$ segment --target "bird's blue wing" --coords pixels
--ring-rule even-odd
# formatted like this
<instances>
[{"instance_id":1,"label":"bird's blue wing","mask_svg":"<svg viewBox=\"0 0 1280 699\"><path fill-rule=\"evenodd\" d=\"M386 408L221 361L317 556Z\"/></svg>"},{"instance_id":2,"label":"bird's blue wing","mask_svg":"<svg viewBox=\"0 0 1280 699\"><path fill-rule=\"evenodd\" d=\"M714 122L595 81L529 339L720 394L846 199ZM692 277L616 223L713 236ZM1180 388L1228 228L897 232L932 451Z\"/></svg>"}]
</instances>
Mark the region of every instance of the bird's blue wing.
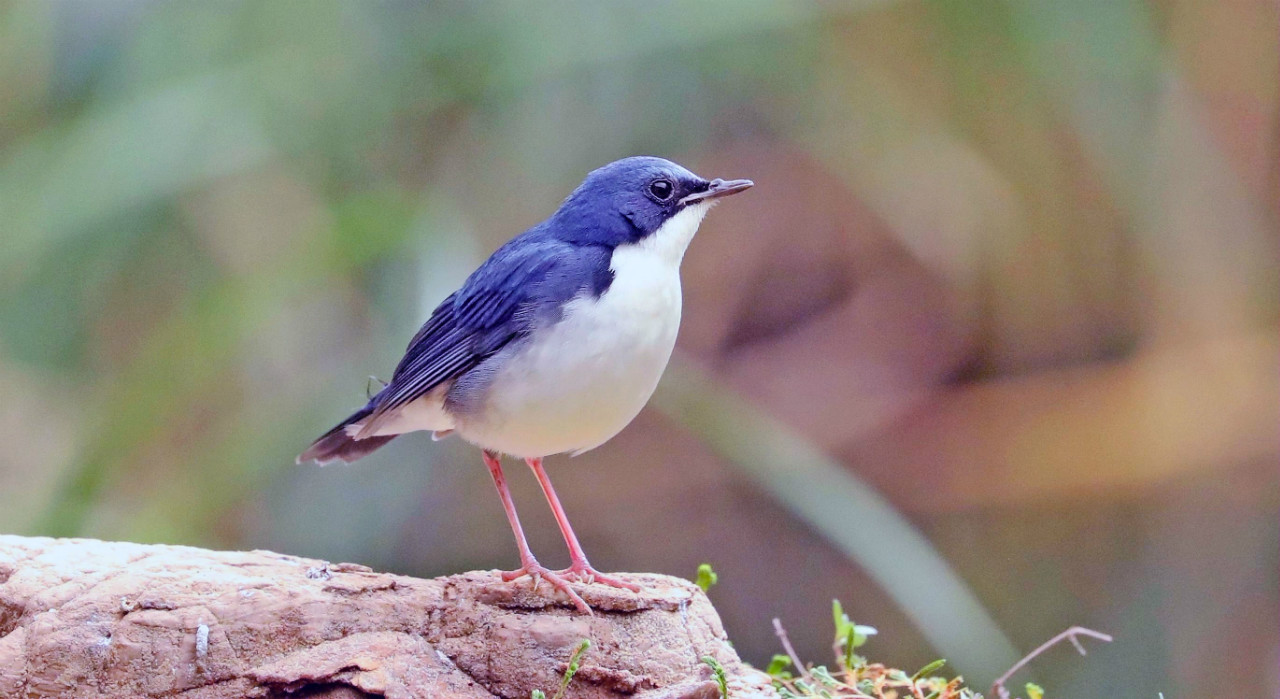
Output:
<instances>
[{"instance_id":1,"label":"bird's blue wing","mask_svg":"<svg viewBox=\"0 0 1280 699\"><path fill-rule=\"evenodd\" d=\"M363 431L371 434L378 417L413 401L443 383L465 373L515 339L525 336L539 323L556 317L561 304L584 292L601 294L613 277L609 269L610 251L603 247L571 245L557 240L516 239L499 250L469 277L462 287L439 305L411 341L389 384L378 394L373 415Z\"/></svg>"}]
</instances>

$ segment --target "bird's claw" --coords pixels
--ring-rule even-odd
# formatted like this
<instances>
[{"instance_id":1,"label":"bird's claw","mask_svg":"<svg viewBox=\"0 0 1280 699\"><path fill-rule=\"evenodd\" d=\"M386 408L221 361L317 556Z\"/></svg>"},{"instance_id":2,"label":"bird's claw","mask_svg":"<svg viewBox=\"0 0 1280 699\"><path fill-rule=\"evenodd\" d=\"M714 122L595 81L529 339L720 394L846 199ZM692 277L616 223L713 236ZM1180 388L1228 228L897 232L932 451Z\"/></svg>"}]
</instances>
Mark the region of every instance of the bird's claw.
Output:
<instances>
[{"instance_id":1,"label":"bird's claw","mask_svg":"<svg viewBox=\"0 0 1280 699\"><path fill-rule=\"evenodd\" d=\"M568 580L559 573L549 570L536 561L526 561L519 569L511 571L505 571L501 573L501 579L506 582L511 582L527 575L532 579L532 590L536 592L541 581L545 580L554 588L564 593L577 609L587 614L592 615L591 609L579 594L571 588Z\"/></svg>"},{"instance_id":2,"label":"bird's claw","mask_svg":"<svg viewBox=\"0 0 1280 699\"><path fill-rule=\"evenodd\" d=\"M617 588L624 589L637 593L641 590L640 586L603 574L596 570L587 561L576 561L568 568L556 573L565 578L589 584L598 583Z\"/></svg>"}]
</instances>

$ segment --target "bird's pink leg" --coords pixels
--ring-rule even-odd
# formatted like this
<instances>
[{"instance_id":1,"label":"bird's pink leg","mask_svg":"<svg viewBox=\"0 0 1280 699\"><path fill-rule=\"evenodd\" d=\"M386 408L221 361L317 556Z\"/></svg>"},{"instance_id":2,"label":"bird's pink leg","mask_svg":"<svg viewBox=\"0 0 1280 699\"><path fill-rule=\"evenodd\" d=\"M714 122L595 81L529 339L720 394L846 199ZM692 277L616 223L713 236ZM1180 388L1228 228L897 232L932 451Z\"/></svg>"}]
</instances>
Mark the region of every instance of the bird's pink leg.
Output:
<instances>
[{"instance_id":1,"label":"bird's pink leg","mask_svg":"<svg viewBox=\"0 0 1280 699\"><path fill-rule=\"evenodd\" d=\"M543 467L543 458L527 458L526 462L534 473L549 503L569 550L571 558L571 567L557 573L568 577L589 583L593 581L639 593L640 586L601 574L590 565L573 531L566 514Z\"/></svg>"},{"instance_id":2,"label":"bird's pink leg","mask_svg":"<svg viewBox=\"0 0 1280 699\"><path fill-rule=\"evenodd\" d=\"M504 581L510 581L526 575L531 576L535 591L540 579L544 579L563 592L578 609L590 614L591 610L582 598L570 587L568 582L561 574L551 571L540 564L532 554L524 534L501 467L499 455L486 450L482 450L483 459L490 472L501 499L518 547L521 560L521 567L513 571L504 572L500 575Z\"/></svg>"}]
</instances>

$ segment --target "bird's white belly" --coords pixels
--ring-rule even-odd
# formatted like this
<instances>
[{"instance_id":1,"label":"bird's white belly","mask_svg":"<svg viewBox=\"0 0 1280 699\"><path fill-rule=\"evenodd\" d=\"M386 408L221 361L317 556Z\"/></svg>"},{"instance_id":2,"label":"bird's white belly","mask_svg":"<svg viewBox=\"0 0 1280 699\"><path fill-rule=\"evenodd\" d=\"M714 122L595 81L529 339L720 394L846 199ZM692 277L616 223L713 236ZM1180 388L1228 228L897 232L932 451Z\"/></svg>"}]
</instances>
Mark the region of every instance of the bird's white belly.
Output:
<instances>
[{"instance_id":1,"label":"bird's white belly","mask_svg":"<svg viewBox=\"0 0 1280 699\"><path fill-rule=\"evenodd\" d=\"M677 265L651 251L638 249L616 249L611 266L615 275L611 287L599 298L581 297L567 303L560 322L537 333L498 372L486 392L483 409L458 418L458 434L482 447L517 456L532 457L593 449L614 436L638 414L653 393L673 350L681 315L681 291Z\"/></svg>"}]
</instances>

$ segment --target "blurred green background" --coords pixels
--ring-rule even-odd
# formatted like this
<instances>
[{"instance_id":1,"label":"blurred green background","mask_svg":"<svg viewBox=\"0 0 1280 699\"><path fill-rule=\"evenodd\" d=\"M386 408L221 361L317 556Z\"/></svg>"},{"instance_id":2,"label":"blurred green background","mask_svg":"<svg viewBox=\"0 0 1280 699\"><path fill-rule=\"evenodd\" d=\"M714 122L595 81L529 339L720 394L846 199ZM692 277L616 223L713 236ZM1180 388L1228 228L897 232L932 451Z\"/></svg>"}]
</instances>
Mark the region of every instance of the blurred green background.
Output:
<instances>
[{"instance_id":1,"label":"blurred green background","mask_svg":"<svg viewBox=\"0 0 1280 699\"><path fill-rule=\"evenodd\" d=\"M880 628L867 653L909 670L942 654L975 682L989 682L1010 659L1075 622L1114 633L1118 640L1082 659L1063 647L1038 660L1032 673L1055 697L1276 696L1280 690L1278 264L1280 257L1279 17L1272 0L627 3L193 2L0 2L0 532L281 550L423 576L517 563L501 508L473 447L413 434L352 467L294 466L298 450L364 400L367 374L386 376L427 312L500 242L546 216L589 169L640 152L670 157L709 177L752 177L758 187L712 213L685 260L686 311L676 362L648 411L617 439L584 457L551 459L548 467L593 562L603 570L653 570L687 577L705 560L722 574L712 595L740 652L760 664L778 649L769 620L780 616L804 658L829 663L831 597L857 620ZM509 470L533 548L548 565L568 559L534 482L514 463Z\"/></svg>"}]
</instances>

